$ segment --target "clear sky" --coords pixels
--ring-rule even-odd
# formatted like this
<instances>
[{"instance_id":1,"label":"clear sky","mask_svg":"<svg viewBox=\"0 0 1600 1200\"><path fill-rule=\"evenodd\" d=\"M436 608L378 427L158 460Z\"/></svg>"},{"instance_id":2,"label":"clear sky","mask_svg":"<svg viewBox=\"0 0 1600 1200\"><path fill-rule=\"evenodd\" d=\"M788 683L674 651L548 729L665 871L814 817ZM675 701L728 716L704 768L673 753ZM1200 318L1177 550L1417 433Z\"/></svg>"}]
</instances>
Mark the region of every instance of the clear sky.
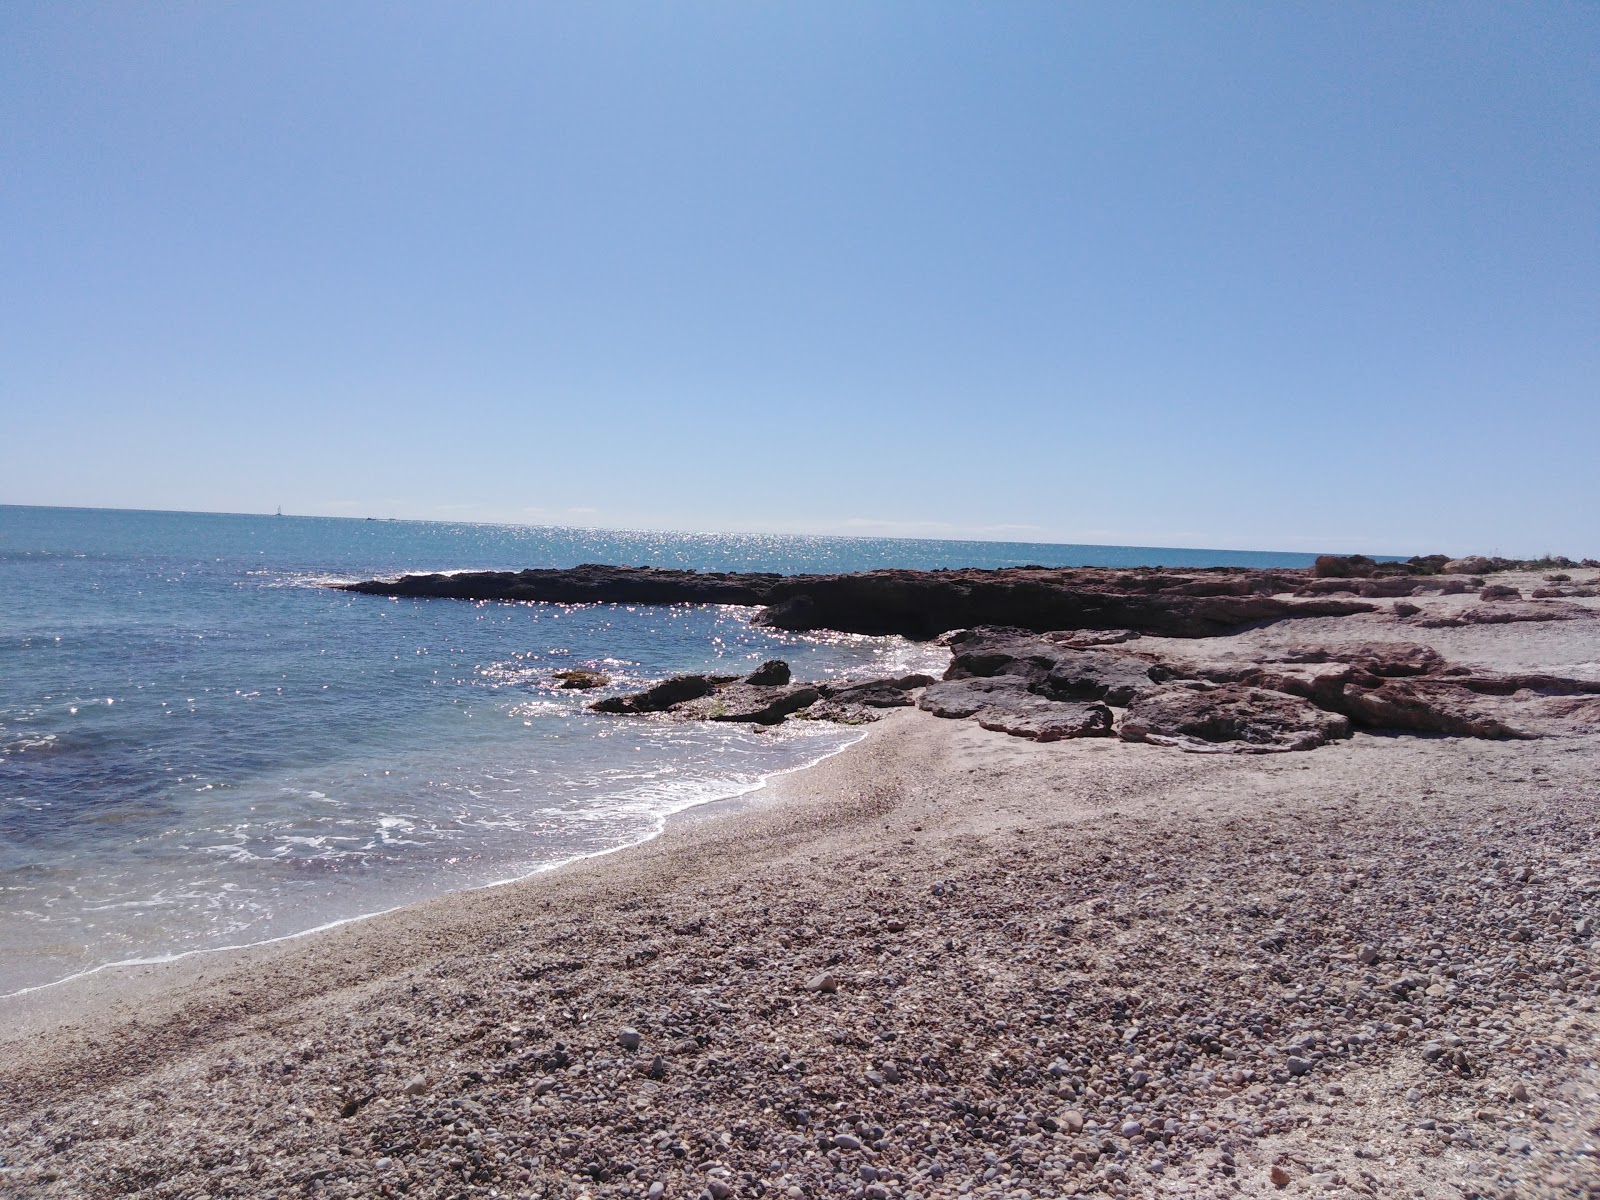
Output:
<instances>
[{"instance_id":1,"label":"clear sky","mask_svg":"<svg viewBox=\"0 0 1600 1200\"><path fill-rule=\"evenodd\" d=\"M7 0L0 21L0 502L473 519L608 526L861 533L1283 549L1600 554L1600 5L1588 3L898 3L732 0L726 3L119 3Z\"/></svg>"}]
</instances>

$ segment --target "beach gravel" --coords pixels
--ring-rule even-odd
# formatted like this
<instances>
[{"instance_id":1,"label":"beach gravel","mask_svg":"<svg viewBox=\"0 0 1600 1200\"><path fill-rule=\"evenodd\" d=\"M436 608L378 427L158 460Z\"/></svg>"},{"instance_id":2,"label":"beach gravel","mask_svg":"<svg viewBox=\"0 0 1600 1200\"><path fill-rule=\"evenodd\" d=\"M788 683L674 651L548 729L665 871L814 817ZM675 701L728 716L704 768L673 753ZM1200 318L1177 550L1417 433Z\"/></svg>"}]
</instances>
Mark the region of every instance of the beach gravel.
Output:
<instances>
[{"instance_id":1,"label":"beach gravel","mask_svg":"<svg viewBox=\"0 0 1600 1200\"><path fill-rule=\"evenodd\" d=\"M1476 1198L1600 1197L1600 972L1589 922L1600 908L1599 739L1578 734L1527 741L1357 733L1307 754L1193 755L1102 737L1042 743L895 707L850 751L772 785L734 811L691 815L654 842L505 887L459 895L243 955L100 976L9 1007L0 1123L0 1195L24 1197L767 1197L878 1200L954 1197L1329 1195ZM1593 645L1576 622L1439 627L1439 650L1499 670L1593 668ZM1378 613L1341 618L1348 641L1433 637ZM1256 629L1215 647L1243 656L1316 631L1308 618L1291 633Z\"/></svg>"}]
</instances>

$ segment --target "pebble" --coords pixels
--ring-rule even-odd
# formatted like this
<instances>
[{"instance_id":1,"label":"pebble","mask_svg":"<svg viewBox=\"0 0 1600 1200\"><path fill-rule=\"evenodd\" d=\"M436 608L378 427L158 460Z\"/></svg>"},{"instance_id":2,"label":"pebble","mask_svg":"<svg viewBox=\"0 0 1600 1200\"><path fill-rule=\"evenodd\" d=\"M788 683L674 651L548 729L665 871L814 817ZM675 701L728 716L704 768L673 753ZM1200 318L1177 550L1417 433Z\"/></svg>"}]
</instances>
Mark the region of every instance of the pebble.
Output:
<instances>
[{"instance_id":1,"label":"pebble","mask_svg":"<svg viewBox=\"0 0 1600 1200\"><path fill-rule=\"evenodd\" d=\"M810 978L805 985L807 991L831 994L837 991L837 981L830 973L823 973Z\"/></svg>"},{"instance_id":2,"label":"pebble","mask_svg":"<svg viewBox=\"0 0 1600 1200\"><path fill-rule=\"evenodd\" d=\"M860 1140L850 1134L837 1134L832 1139L833 1145L839 1149L852 1152L859 1151L862 1147Z\"/></svg>"},{"instance_id":3,"label":"pebble","mask_svg":"<svg viewBox=\"0 0 1600 1200\"><path fill-rule=\"evenodd\" d=\"M1303 1076L1311 1070L1313 1065L1311 1061L1300 1057L1292 1056L1287 1059L1286 1067L1291 1076Z\"/></svg>"},{"instance_id":4,"label":"pebble","mask_svg":"<svg viewBox=\"0 0 1600 1200\"><path fill-rule=\"evenodd\" d=\"M727 1182L714 1176L708 1179L706 1189L714 1200L728 1200L733 1194L733 1189Z\"/></svg>"},{"instance_id":5,"label":"pebble","mask_svg":"<svg viewBox=\"0 0 1600 1200\"><path fill-rule=\"evenodd\" d=\"M1270 1179L1275 1187L1284 1188L1291 1182L1292 1177L1288 1171L1281 1166L1275 1164L1270 1170Z\"/></svg>"},{"instance_id":6,"label":"pebble","mask_svg":"<svg viewBox=\"0 0 1600 1200\"><path fill-rule=\"evenodd\" d=\"M619 1032L618 1039L623 1049L631 1052L637 1050L643 1041L639 1032L631 1028L624 1028Z\"/></svg>"},{"instance_id":7,"label":"pebble","mask_svg":"<svg viewBox=\"0 0 1600 1200\"><path fill-rule=\"evenodd\" d=\"M404 1094L414 1096L424 1094L428 1089L427 1077L421 1073L410 1078L404 1085L403 1090Z\"/></svg>"},{"instance_id":8,"label":"pebble","mask_svg":"<svg viewBox=\"0 0 1600 1200\"><path fill-rule=\"evenodd\" d=\"M1085 1124L1085 1117L1081 1111L1074 1109L1069 1109L1061 1116L1061 1123L1068 1132L1074 1134L1080 1133L1083 1129Z\"/></svg>"},{"instance_id":9,"label":"pebble","mask_svg":"<svg viewBox=\"0 0 1600 1200\"><path fill-rule=\"evenodd\" d=\"M660 1200L665 1192L665 1185L660 1181L655 1181L650 1184L647 1193L647 1200Z\"/></svg>"},{"instance_id":10,"label":"pebble","mask_svg":"<svg viewBox=\"0 0 1600 1200\"><path fill-rule=\"evenodd\" d=\"M1130 1120L1123 1123L1120 1128L1121 1135L1125 1138L1132 1138L1142 1133L1143 1129L1142 1123L1136 1120Z\"/></svg>"}]
</instances>

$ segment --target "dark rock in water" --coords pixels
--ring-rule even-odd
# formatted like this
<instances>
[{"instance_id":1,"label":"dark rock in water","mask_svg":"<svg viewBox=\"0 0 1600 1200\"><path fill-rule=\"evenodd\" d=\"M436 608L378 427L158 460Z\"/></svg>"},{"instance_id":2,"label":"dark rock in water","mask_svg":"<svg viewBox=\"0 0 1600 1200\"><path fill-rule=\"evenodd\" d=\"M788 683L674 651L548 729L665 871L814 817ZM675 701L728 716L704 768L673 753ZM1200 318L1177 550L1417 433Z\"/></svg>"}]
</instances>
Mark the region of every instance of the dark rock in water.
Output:
<instances>
[{"instance_id":1,"label":"dark rock in water","mask_svg":"<svg viewBox=\"0 0 1600 1200\"><path fill-rule=\"evenodd\" d=\"M801 719L846 725L863 725L877 722L886 714L887 708L847 703L825 697L812 704L796 717Z\"/></svg>"},{"instance_id":2,"label":"dark rock in water","mask_svg":"<svg viewBox=\"0 0 1600 1200\"><path fill-rule=\"evenodd\" d=\"M818 685L824 696L842 703L881 708L910 706L914 701L909 693L912 687L921 686L926 684L913 684L909 687L901 685L903 681L896 679L878 679L858 682L831 683ZM924 680L928 683L934 682L927 676L915 676L910 678Z\"/></svg>"},{"instance_id":3,"label":"dark rock in water","mask_svg":"<svg viewBox=\"0 0 1600 1200\"><path fill-rule=\"evenodd\" d=\"M702 675L684 675L670 678L640 693L627 696L605 698L590 705L591 711L615 714L640 714L662 712L678 704L709 695L717 688L714 678Z\"/></svg>"},{"instance_id":4,"label":"dark rock in water","mask_svg":"<svg viewBox=\"0 0 1600 1200\"><path fill-rule=\"evenodd\" d=\"M778 686L788 684L791 678L790 666L782 660L769 660L745 678L745 683L757 686Z\"/></svg>"},{"instance_id":5,"label":"dark rock in water","mask_svg":"<svg viewBox=\"0 0 1600 1200\"><path fill-rule=\"evenodd\" d=\"M1334 555L1322 555L1316 559L1311 570L1313 576L1319 578L1351 578L1370 577L1378 567L1377 562L1369 557L1361 555L1338 556Z\"/></svg>"},{"instance_id":6,"label":"dark rock in water","mask_svg":"<svg viewBox=\"0 0 1600 1200\"><path fill-rule=\"evenodd\" d=\"M379 595L568 603L595 603L676 604L680 603L763 604L766 591L781 576L758 574L703 573L668 569L585 564L574 568L472 572L405 576L395 581L375 580L340 586L340 590Z\"/></svg>"},{"instance_id":7,"label":"dark rock in water","mask_svg":"<svg viewBox=\"0 0 1600 1200\"><path fill-rule=\"evenodd\" d=\"M817 688L805 685L754 685L747 683L734 683L718 688L714 693L673 706L673 714L685 719L772 725L778 724L786 717L816 702L822 695Z\"/></svg>"},{"instance_id":8,"label":"dark rock in water","mask_svg":"<svg viewBox=\"0 0 1600 1200\"><path fill-rule=\"evenodd\" d=\"M343 585L343 590L375 595L573 603L702 603L767 605L755 620L772 628L904 635L925 640L950 629L1003 624L1029 630L1116 630L1184 637L1211 636L1254 623L1300 616L1334 616L1373 610L1371 605L1349 600L1287 598L1307 578L1303 572L1220 569L1179 573L1156 570L1024 569L930 571L886 570L853 574L793 576L711 573L589 564L577 568L416 576Z\"/></svg>"},{"instance_id":9,"label":"dark rock in water","mask_svg":"<svg viewBox=\"0 0 1600 1200\"><path fill-rule=\"evenodd\" d=\"M608 685L611 681L609 676L593 670L575 668L554 672L553 677L561 689L588 690Z\"/></svg>"},{"instance_id":10,"label":"dark rock in water","mask_svg":"<svg viewBox=\"0 0 1600 1200\"><path fill-rule=\"evenodd\" d=\"M1258 753L1312 749L1351 734L1347 717L1325 711L1301 697L1244 684L1225 684L1218 686L1191 685L1151 689L1136 697L1122 723L1122 738L1202 752Z\"/></svg>"}]
</instances>

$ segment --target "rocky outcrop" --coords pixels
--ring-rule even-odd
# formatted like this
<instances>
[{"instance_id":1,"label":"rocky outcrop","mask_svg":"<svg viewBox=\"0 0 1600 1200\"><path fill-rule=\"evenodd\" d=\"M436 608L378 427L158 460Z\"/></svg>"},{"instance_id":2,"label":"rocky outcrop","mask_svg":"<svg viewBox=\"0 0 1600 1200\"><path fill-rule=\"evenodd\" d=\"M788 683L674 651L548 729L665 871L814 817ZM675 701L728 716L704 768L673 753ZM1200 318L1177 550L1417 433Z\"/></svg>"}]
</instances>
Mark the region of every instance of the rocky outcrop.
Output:
<instances>
[{"instance_id":1,"label":"rocky outcrop","mask_svg":"<svg viewBox=\"0 0 1600 1200\"><path fill-rule=\"evenodd\" d=\"M1117 728L1123 738L1195 751L1252 753L1313 748L1347 735L1352 727L1497 739L1581 733L1600 729L1600 682L1537 674L1499 674L1450 663L1431 647L1406 641L1293 646L1257 659L1225 658L1213 660L1109 646L1081 650L1052 639L1015 630L971 630L950 639L954 655L946 681L927 688L920 705L937 716L978 719L985 710L1011 710L1039 722L1051 703L1072 702L1088 695L1127 711Z\"/></svg>"},{"instance_id":2,"label":"rocky outcrop","mask_svg":"<svg viewBox=\"0 0 1600 1200\"><path fill-rule=\"evenodd\" d=\"M1246 684L1231 683L1219 685L1194 685L1149 689L1135 698L1122 722L1121 735L1125 740L1172 746L1195 752L1255 753L1310 750L1351 734L1349 718L1323 710L1304 698Z\"/></svg>"},{"instance_id":3,"label":"rocky outcrop","mask_svg":"<svg viewBox=\"0 0 1600 1200\"><path fill-rule=\"evenodd\" d=\"M1150 686L1149 664L1131 654L1077 648L1054 641L1022 636L1003 630L972 630L951 640L953 659L945 678L953 680L1004 675L1025 679L1030 690L1055 700L1094 700L1125 707L1138 689Z\"/></svg>"},{"instance_id":4,"label":"rocky outcrop","mask_svg":"<svg viewBox=\"0 0 1600 1200\"><path fill-rule=\"evenodd\" d=\"M1114 716L1108 706L1098 703L1064 703L1031 692L1026 677L1006 674L989 677L965 677L932 684L926 689L917 704L937 716L949 718L974 718L983 728L1040 741L1058 741L1066 738L1112 736Z\"/></svg>"},{"instance_id":5,"label":"rocky outcrop","mask_svg":"<svg viewBox=\"0 0 1600 1200\"><path fill-rule=\"evenodd\" d=\"M602 699L590 705L591 710L602 713L638 715L665 711L675 706L712 694L721 683L731 682L730 678L691 674L672 677L639 693Z\"/></svg>"},{"instance_id":6,"label":"rocky outcrop","mask_svg":"<svg viewBox=\"0 0 1600 1200\"><path fill-rule=\"evenodd\" d=\"M560 688L570 690L589 690L605 686L611 682L610 677L600 672L588 669L574 668L554 672L553 677Z\"/></svg>"},{"instance_id":7,"label":"rocky outcrop","mask_svg":"<svg viewBox=\"0 0 1600 1200\"><path fill-rule=\"evenodd\" d=\"M1106 705L1095 703L1064 703L1048 701L1028 695L1008 704L987 706L976 713L973 718L984 729L1041 742L1051 742L1076 738L1114 736L1113 713Z\"/></svg>"},{"instance_id":8,"label":"rocky outcrop","mask_svg":"<svg viewBox=\"0 0 1600 1200\"><path fill-rule=\"evenodd\" d=\"M1496 600L1477 604L1454 612L1438 612L1424 611L1411 619L1422 628L1443 628L1473 625L1596 619L1600 614L1580 605L1553 600Z\"/></svg>"},{"instance_id":9,"label":"rocky outcrop","mask_svg":"<svg viewBox=\"0 0 1600 1200\"><path fill-rule=\"evenodd\" d=\"M1113 630L1183 637L1209 637L1256 623L1305 616L1335 616L1374 610L1360 600L1289 596L1308 579L1303 571L1200 570L1194 571L1017 568L940 571L887 570L837 575L730 574L590 564L568 569L417 575L345 585L343 590L372 595L572 603L692 604L709 603L766 606L754 621L770 627L798 631L824 629L867 634L897 634L925 640L950 630L989 624L1012 626L1036 632L1059 630Z\"/></svg>"},{"instance_id":10,"label":"rocky outcrop","mask_svg":"<svg viewBox=\"0 0 1600 1200\"><path fill-rule=\"evenodd\" d=\"M888 678L804 684L792 683L790 666L782 660L770 660L746 677L694 675L675 676L638 693L601 699L588 706L592 712L617 715L666 714L673 719L774 725L799 712L812 719L858 724L875 720L880 710L914 703L910 692L933 682L929 676L917 674Z\"/></svg>"},{"instance_id":11,"label":"rocky outcrop","mask_svg":"<svg viewBox=\"0 0 1600 1200\"><path fill-rule=\"evenodd\" d=\"M1484 697L1461 685L1446 679L1390 679L1370 687L1358 680L1351 681L1340 693L1339 705L1363 726L1378 729L1495 739L1515 739L1531 735L1507 722Z\"/></svg>"},{"instance_id":12,"label":"rocky outcrop","mask_svg":"<svg viewBox=\"0 0 1600 1200\"><path fill-rule=\"evenodd\" d=\"M788 684L792 678L789 664L781 660L769 660L745 678L744 683L756 686L778 686Z\"/></svg>"},{"instance_id":13,"label":"rocky outcrop","mask_svg":"<svg viewBox=\"0 0 1600 1200\"><path fill-rule=\"evenodd\" d=\"M755 618L756 624L793 631L824 629L870 634L897 634L924 640L949 630L984 625L1008 626L1034 632L1083 629L1123 629L1174 637L1204 637L1227 633L1251 624L1301 616L1336 616L1374 610L1362 601L1321 598L1295 599L1274 593L1287 580L1263 576L1218 580L1165 576L1094 576L1085 572L1012 570L928 572L884 571L855 575L796 577L774 586L768 594L767 609ZM1250 591L1257 585L1274 591Z\"/></svg>"},{"instance_id":14,"label":"rocky outcrop","mask_svg":"<svg viewBox=\"0 0 1600 1200\"><path fill-rule=\"evenodd\" d=\"M578 603L678 604L683 603L762 604L767 591L782 576L761 574L702 573L688 570L586 564L572 568L409 575L391 581L375 580L337 586L342 590L364 594L410 597Z\"/></svg>"},{"instance_id":15,"label":"rocky outcrop","mask_svg":"<svg viewBox=\"0 0 1600 1200\"><path fill-rule=\"evenodd\" d=\"M1317 578L1342 578L1371 577L1379 565L1374 559L1363 555L1338 556L1334 555L1318 556L1314 563L1310 574Z\"/></svg>"},{"instance_id":16,"label":"rocky outcrop","mask_svg":"<svg viewBox=\"0 0 1600 1200\"><path fill-rule=\"evenodd\" d=\"M907 676L859 681L842 681L818 685L824 698L846 705L858 705L875 708L884 708L906 706L912 703L910 691L935 683L931 676L920 674L912 674Z\"/></svg>"},{"instance_id":17,"label":"rocky outcrop","mask_svg":"<svg viewBox=\"0 0 1600 1200\"><path fill-rule=\"evenodd\" d=\"M817 687L805 685L752 684L744 681L721 686L711 693L670 707L673 714L683 719L768 725L778 725L788 716L808 707L822 697Z\"/></svg>"}]
</instances>

